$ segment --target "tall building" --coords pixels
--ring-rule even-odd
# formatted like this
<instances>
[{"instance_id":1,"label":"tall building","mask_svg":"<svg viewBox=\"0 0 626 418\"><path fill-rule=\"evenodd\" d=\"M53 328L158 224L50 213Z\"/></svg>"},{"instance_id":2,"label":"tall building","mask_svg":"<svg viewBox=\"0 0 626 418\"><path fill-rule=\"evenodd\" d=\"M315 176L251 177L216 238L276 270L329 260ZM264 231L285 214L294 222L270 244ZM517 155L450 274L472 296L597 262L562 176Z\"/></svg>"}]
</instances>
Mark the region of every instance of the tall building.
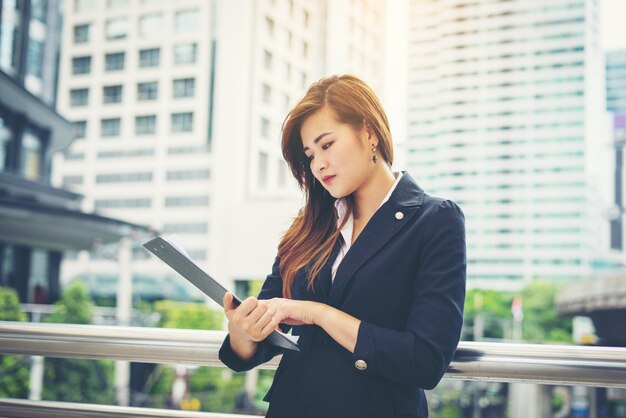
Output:
<instances>
[{"instance_id":1,"label":"tall building","mask_svg":"<svg viewBox=\"0 0 626 418\"><path fill-rule=\"evenodd\" d=\"M79 194L53 187L50 183L52 155L65 149L71 141L71 124L55 111L57 68L61 26L60 2L55 0L2 0L0 4L0 252L0 285L16 289L21 303L52 303L60 297L60 266L64 251L91 249L95 239L103 243L116 242L125 237L143 230L135 225L79 210L82 198Z\"/></svg>"},{"instance_id":2,"label":"tall building","mask_svg":"<svg viewBox=\"0 0 626 418\"><path fill-rule=\"evenodd\" d=\"M457 200L465 211L468 249L468 285L513 291L535 278L563 281L588 277L618 264L618 254L610 252L607 210L612 204L612 196L606 185L612 184L611 173L605 162L610 156L609 136L603 126L604 116L603 57L598 44L598 2L559 0L541 3L534 0L438 2L411 0L409 58L408 165L428 192Z\"/></svg>"},{"instance_id":3,"label":"tall building","mask_svg":"<svg viewBox=\"0 0 626 418\"><path fill-rule=\"evenodd\" d=\"M59 111L74 123L76 138L64 158L57 160L56 181L84 194L86 207L133 222L147 223L166 234L175 232L192 257L224 281L262 279L269 272L279 238L301 205L301 195L281 155L280 128L287 112L303 94L310 83L328 73L354 72L367 80L382 80L382 69L376 56L367 55L367 49L382 46L384 26L373 24L384 20L385 2L370 1L310 2L299 0L186 0L175 2L152 0L69 0L65 2L59 93ZM64 265L64 278L78 275L112 277L117 270L104 253L83 254ZM180 283L176 276L137 247L134 263L136 285L139 274L161 278L162 283ZM344 22L345 33L324 22Z\"/></svg>"},{"instance_id":4,"label":"tall building","mask_svg":"<svg viewBox=\"0 0 626 418\"><path fill-rule=\"evenodd\" d=\"M617 50L606 53L606 108L611 114L613 132L612 133L613 142L615 146L615 190L614 194L616 209L611 220L611 247L617 250L623 249L623 237L624 233L623 218L624 207L623 194L623 166L624 156L623 149L626 144L626 50Z\"/></svg>"}]
</instances>

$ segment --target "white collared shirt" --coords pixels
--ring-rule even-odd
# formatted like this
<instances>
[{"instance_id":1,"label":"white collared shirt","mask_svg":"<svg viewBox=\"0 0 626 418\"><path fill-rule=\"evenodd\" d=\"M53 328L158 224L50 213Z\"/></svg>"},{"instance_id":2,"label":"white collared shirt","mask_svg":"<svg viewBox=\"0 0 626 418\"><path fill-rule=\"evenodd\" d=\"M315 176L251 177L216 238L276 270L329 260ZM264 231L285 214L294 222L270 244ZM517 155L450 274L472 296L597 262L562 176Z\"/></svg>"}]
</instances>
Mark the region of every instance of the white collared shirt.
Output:
<instances>
[{"instance_id":1,"label":"white collared shirt","mask_svg":"<svg viewBox=\"0 0 626 418\"><path fill-rule=\"evenodd\" d=\"M352 245L352 238L354 226L354 220L353 215L351 212L345 224L341 230L341 234L343 238L343 243L333 264L332 269L332 279L334 280L338 267ZM334 202L338 214L337 227L339 227L347 213L348 209L348 205L344 198L340 198ZM385 197L380 204L379 208L388 200L399 182L403 174L402 172L393 173L397 178Z\"/></svg>"}]
</instances>

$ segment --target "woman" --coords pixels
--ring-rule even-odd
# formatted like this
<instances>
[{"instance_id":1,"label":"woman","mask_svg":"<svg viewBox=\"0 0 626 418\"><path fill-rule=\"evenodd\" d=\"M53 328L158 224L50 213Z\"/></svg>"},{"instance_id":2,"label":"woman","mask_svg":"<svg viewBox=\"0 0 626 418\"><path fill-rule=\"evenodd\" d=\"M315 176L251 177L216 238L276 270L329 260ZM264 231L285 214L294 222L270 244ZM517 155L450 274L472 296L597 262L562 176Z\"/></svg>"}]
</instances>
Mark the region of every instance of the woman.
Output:
<instances>
[{"instance_id":1,"label":"woman","mask_svg":"<svg viewBox=\"0 0 626 418\"><path fill-rule=\"evenodd\" d=\"M283 355L272 386L264 399L269 402L268 418L289 417L339 418L356 417L427 417L428 412L423 389L433 389L442 377L452 359L460 337L465 290L466 271L464 217L456 203L427 195L406 172L394 173L391 168L393 152L388 120L377 97L365 83L353 76L333 76L314 83L304 97L286 117L282 134L282 150L294 176L306 194L306 203L281 241L273 268L257 298L251 297L235 308L231 294L227 293L224 300L229 332L220 350L220 360L234 371L249 370L279 354ZM263 341L277 326L299 337L300 352L281 349Z\"/></svg>"}]
</instances>

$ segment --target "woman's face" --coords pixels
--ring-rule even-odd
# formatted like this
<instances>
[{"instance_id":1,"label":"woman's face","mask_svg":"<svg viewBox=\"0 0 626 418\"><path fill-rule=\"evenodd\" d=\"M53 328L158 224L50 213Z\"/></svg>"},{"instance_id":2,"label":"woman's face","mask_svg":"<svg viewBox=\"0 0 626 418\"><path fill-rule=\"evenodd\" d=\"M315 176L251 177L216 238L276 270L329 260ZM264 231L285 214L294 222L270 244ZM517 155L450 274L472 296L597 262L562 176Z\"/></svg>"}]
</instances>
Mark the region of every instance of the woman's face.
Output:
<instances>
[{"instance_id":1,"label":"woman's face","mask_svg":"<svg viewBox=\"0 0 626 418\"><path fill-rule=\"evenodd\" d=\"M338 121L333 110L326 106L303 121L300 132L305 155L309 160L311 172L314 176L333 197L338 198L348 196L359 189L373 172L371 144L377 147L378 143L375 135L369 134L365 127L357 131L352 126Z\"/></svg>"}]
</instances>

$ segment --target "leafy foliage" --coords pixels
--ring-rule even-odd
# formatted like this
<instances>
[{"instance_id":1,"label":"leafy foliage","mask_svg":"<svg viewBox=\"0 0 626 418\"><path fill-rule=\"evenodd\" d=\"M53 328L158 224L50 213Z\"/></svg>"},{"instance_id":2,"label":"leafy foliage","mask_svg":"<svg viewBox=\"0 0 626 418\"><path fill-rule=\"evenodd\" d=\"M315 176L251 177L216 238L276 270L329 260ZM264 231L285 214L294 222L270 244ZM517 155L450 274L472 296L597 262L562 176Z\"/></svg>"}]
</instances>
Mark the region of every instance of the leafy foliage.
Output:
<instances>
[{"instance_id":1,"label":"leafy foliage","mask_svg":"<svg viewBox=\"0 0 626 418\"><path fill-rule=\"evenodd\" d=\"M88 360L65 358L46 358L44 369L44 386L42 398L48 400L85 403L108 404L114 403L114 387L113 383L114 367L114 362L107 360ZM47 318L46 322L59 323L89 324L91 320L90 310L92 303L84 285L75 282L63 291L61 300L56 303L54 313Z\"/></svg>"},{"instance_id":2,"label":"leafy foliage","mask_svg":"<svg viewBox=\"0 0 626 418\"><path fill-rule=\"evenodd\" d=\"M28 396L29 380L29 370L30 366L29 357L21 355L0 355L0 397L5 398L25 398ZM2 287L0 287L0 320L7 321L26 321L26 314L21 310L17 293L14 289Z\"/></svg>"}]
</instances>

